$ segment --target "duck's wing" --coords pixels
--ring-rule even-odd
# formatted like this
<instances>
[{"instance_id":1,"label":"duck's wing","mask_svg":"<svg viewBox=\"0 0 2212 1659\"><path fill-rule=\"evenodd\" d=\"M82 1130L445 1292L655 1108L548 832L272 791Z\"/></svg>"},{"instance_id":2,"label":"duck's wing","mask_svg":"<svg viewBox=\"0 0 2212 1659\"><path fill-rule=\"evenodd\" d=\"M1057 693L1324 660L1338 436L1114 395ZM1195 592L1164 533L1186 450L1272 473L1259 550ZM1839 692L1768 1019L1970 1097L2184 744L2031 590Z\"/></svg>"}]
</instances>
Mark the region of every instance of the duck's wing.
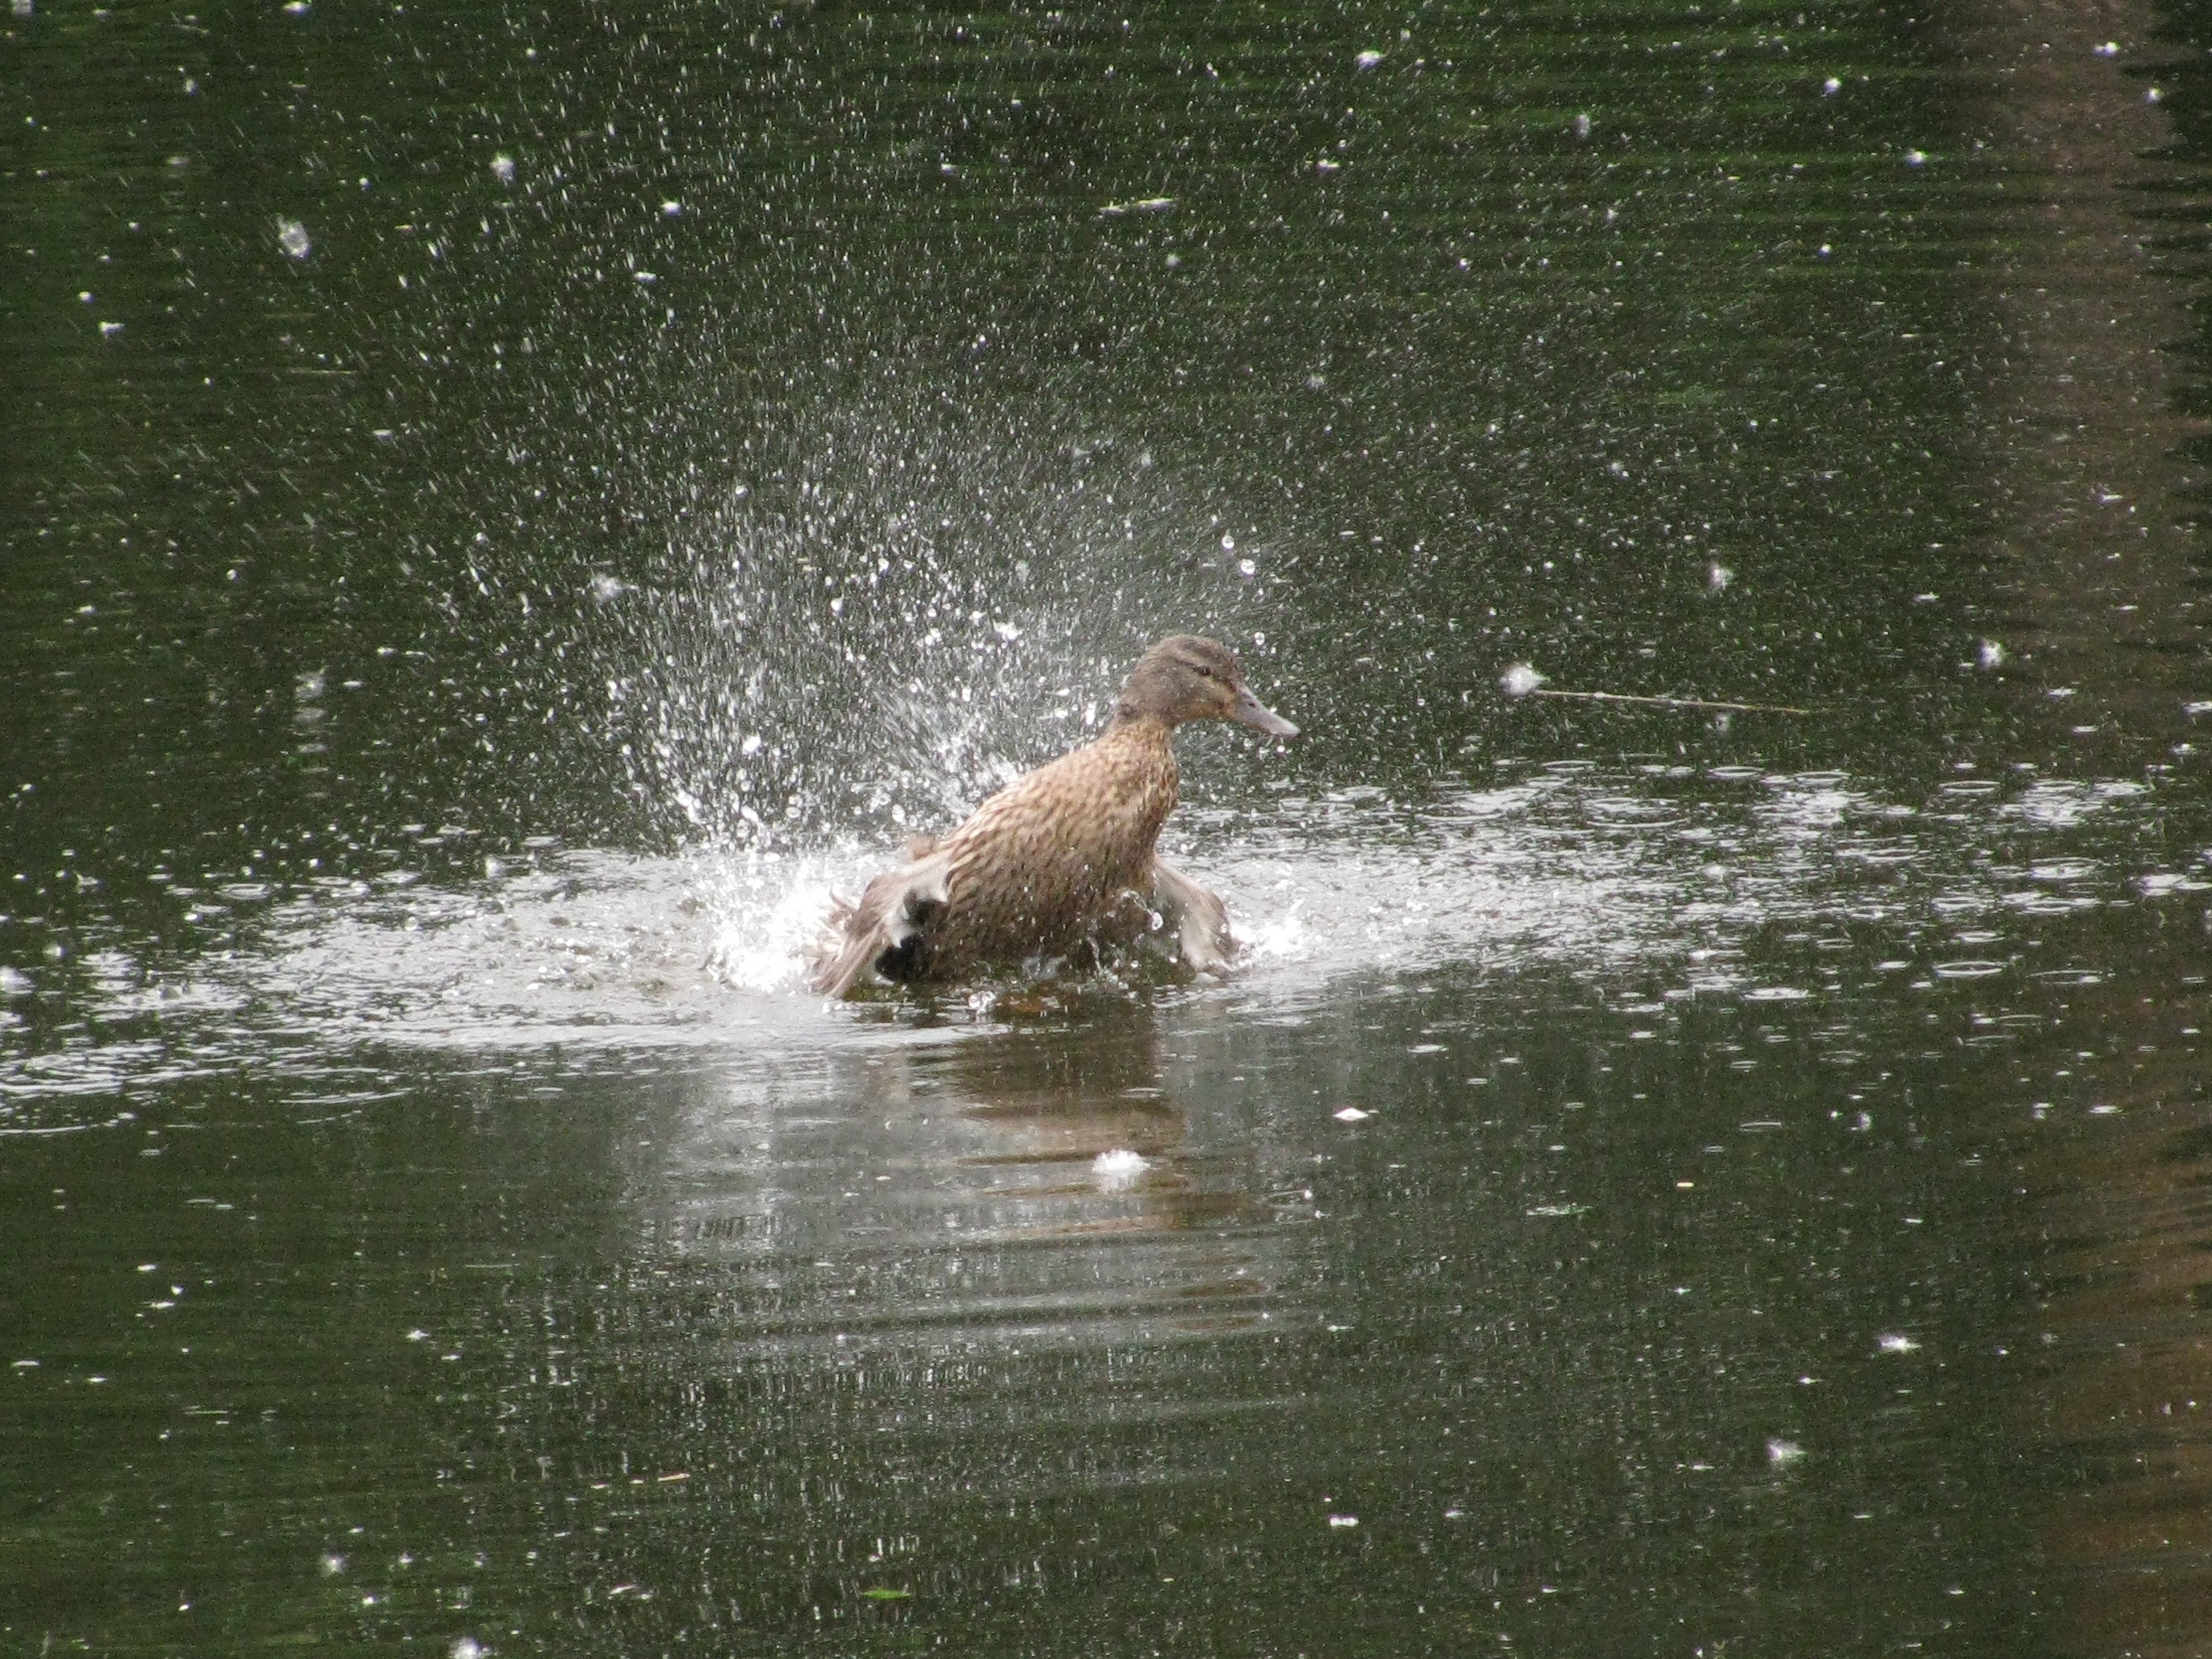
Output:
<instances>
[{"instance_id":1,"label":"duck's wing","mask_svg":"<svg viewBox=\"0 0 2212 1659\"><path fill-rule=\"evenodd\" d=\"M808 981L811 990L839 998L870 968L892 979L912 979L926 931L942 913L949 896L950 854L943 850L934 850L878 874L869 885L858 903L833 912L831 921L842 933L825 948Z\"/></svg>"},{"instance_id":2,"label":"duck's wing","mask_svg":"<svg viewBox=\"0 0 2212 1659\"><path fill-rule=\"evenodd\" d=\"M1196 972L1222 973L1238 951L1222 899L1165 861L1155 857L1152 875L1152 901L1168 928L1172 929L1185 964Z\"/></svg>"}]
</instances>

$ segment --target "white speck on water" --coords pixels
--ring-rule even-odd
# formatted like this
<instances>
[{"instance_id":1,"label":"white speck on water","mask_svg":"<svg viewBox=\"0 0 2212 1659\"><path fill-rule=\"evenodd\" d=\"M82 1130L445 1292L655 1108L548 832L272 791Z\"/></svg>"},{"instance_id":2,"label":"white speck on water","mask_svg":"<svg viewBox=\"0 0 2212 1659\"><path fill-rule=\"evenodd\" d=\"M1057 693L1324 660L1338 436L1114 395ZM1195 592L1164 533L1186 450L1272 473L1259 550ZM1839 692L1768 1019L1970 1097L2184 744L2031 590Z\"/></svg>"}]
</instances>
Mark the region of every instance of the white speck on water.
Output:
<instances>
[{"instance_id":1,"label":"white speck on water","mask_svg":"<svg viewBox=\"0 0 2212 1659\"><path fill-rule=\"evenodd\" d=\"M660 211L664 217L672 218L681 217L684 212L683 206L680 202L672 200L663 202L660 206Z\"/></svg>"},{"instance_id":2,"label":"white speck on water","mask_svg":"<svg viewBox=\"0 0 2212 1659\"><path fill-rule=\"evenodd\" d=\"M1832 96L1840 92L1842 83L1839 78L1831 76L1825 79L1822 88L1823 95Z\"/></svg>"},{"instance_id":3,"label":"white speck on water","mask_svg":"<svg viewBox=\"0 0 2212 1659\"><path fill-rule=\"evenodd\" d=\"M1977 663L1982 670L1992 670L1999 667L2006 661L2008 654L2004 646L1999 642L1984 638L1979 644L1977 651Z\"/></svg>"},{"instance_id":4,"label":"white speck on water","mask_svg":"<svg viewBox=\"0 0 2212 1659\"><path fill-rule=\"evenodd\" d=\"M300 221L279 218L276 223L277 241L287 255L295 260L305 260L312 251L312 241L306 228Z\"/></svg>"},{"instance_id":5,"label":"white speck on water","mask_svg":"<svg viewBox=\"0 0 2212 1659\"><path fill-rule=\"evenodd\" d=\"M321 1557L318 1565L321 1572L325 1577L334 1577L342 1573L346 1566L346 1558L342 1555L334 1553L327 1553Z\"/></svg>"},{"instance_id":6,"label":"white speck on water","mask_svg":"<svg viewBox=\"0 0 2212 1659\"><path fill-rule=\"evenodd\" d=\"M34 5L33 0L12 0L11 9L13 16L20 19L26 19L34 16Z\"/></svg>"},{"instance_id":7,"label":"white speck on water","mask_svg":"<svg viewBox=\"0 0 2212 1659\"><path fill-rule=\"evenodd\" d=\"M1149 1161L1133 1149L1116 1148L1100 1153L1092 1162L1093 1181L1103 1190L1110 1192L1126 1190L1134 1186L1149 1165Z\"/></svg>"},{"instance_id":8,"label":"white speck on water","mask_svg":"<svg viewBox=\"0 0 2212 1659\"><path fill-rule=\"evenodd\" d=\"M994 634L1002 641L1010 644L1023 638L1023 631L1020 626L1008 621L997 621L993 623Z\"/></svg>"},{"instance_id":9,"label":"white speck on water","mask_svg":"<svg viewBox=\"0 0 2212 1659\"><path fill-rule=\"evenodd\" d=\"M1725 590L1734 579L1734 573L1732 569L1715 561L1709 565L1706 574L1706 581L1709 590L1716 593Z\"/></svg>"},{"instance_id":10,"label":"white speck on water","mask_svg":"<svg viewBox=\"0 0 2212 1659\"><path fill-rule=\"evenodd\" d=\"M1906 166L1917 168L1925 165L1929 158L1925 152L1916 148L1906 150L1903 159Z\"/></svg>"},{"instance_id":11,"label":"white speck on water","mask_svg":"<svg viewBox=\"0 0 2212 1659\"><path fill-rule=\"evenodd\" d=\"M1330 1513L1327 1518L1328 1526L1335 1530L1343 1530L1355 1528L1360 1524L1356 1515L1342 1513Z\"/></svg>"},{"instance_id":12,"label":"white speck on water","mask_svg":"<svg viewBox=\"0 0 2212 1659\"><path fill-rule=\"evenodd\" d=\"M1342 164L1331 158L1320 158L1315 164L1317 172L1325 175L1334 173L1341 170Z\"/></svg>"},{"instance_id":13,"label":"white speck on water","mask_svg":"<svg viewBox=\"0 0 2212 1659\"><path fill-rule=\"evenodd\" d=\"M18 997L30 994L35 988L34 982L27 975L12 967L0 966L0 997Z\"/></svg>"},{"instance_id":14,"label":"white speck on water","mask_svg":"<svg viewBox=\"0 0 2212 1659\"><path fill-rule=\"evenodd\" d=\"M1336 1120L1347 1124L1355 1124L1364 1121L1372 1115L1356 1107L1346 1106L1332 1114Z\"/></svg>"},{"instance_id":15,"label":"white speck on water","mask_svg":"<svg viewBox=\"0 0 2212 1659\"><path fill-rule=\"evenodd\" d=\"M1234 552L1236 544L1235 539L1232 533L1223 532L1219 544L1223 552Z\"/></svg>"},{"instance_id":16,"label":"white speck on water","mask_svg":"<svg viewBox=\"0 0 2212 1659\"><path fill-rule=\"evenodd\" d=\"M448 1649L449 1659L482 1659L486 1651L479 1640L471 1636L463 1636L455 1639Z\"/></svg>"},{"instance_id":17,"label":"white speck on water","mask_svg":"<svg viewBox=\"0 0 2212 1659\"><path fill-rule=\"evenodd\" d=\"M490 164L490 169L501 184L512 184L516 176L517 164L511 155L503 152L495 155Z\"/></svg>"},{"instance_id":18,"label":"white speck on water","mask_svg":"<svg viewBox=\"0 0 2212 1659\"><path fill-rule=\"evenodd\" d=\"M1806 1452L1798 1443L1778 1438L1770 1438L1766 1443L1767 1453L1771 1464L1777 1467L1786 1467L1804 1457Z\"/></svg>"},{"instance_id":19,"label":"white speck on water","mask_svg":"<svg viewBox=\"0 0 2212 1659\"><path fill-rule=\"evenodd\" d=\"M1909 1336L1902 1333L1883 1333L1878 1338L1878 1350L1885 1354L1906 1354L1918 1351L1922 1345Z\"/></svg>"},{"instance_id":20,"label":"white speck on water","mask_svg":"<svg viewBox=\"0 0 2212 1659\"><path fill-rule=\"evenodd\" d=\"M2162 89L2156 86L2152 86L2145 91L2144 101L2150 103L2156 103L2162 100Z\"/></svg>"},{"instance_id":21,"label":"white speck on water","mask_svg":"<svg viewBox=\"0 0 2212 1659\"><path fill-rule=\"evenodd\" d=\"M738 747L742 756L749 757L759 752L763 745L764 739L760 733L747 733Z\"/></svg>"},{"instance_id":22,"label":"white speck on water","mask_svg":"<svg viewBox=\"0 0 2212 1659\"><path fill-rule=\"evenodd\" d=\"M101 321L98 325L99 331L102 337L112 338L122 333L124 329L124 323L117 321Z\"/></svg>"},{"instance_id":23,"label":"white speck on water","mask_svg":"<svg viewBox=\"0 0 2212 1659\"><path fill-rule=\"evenodd\" d=\"M2091 1106L2089 1110L2090 1116L2111 1116L2119 1114L2120 1108L2111 1104L2097 1104Z\"/></svg>"},{"instance_id":24,"label":"white speck on water","mask_svg":"<svg viewBox=\"0 0 2212 1659\"><path fill-rule=\"evenodd\" d=\"M1591 117L1586 112L1577 114L1574 121L1574 128L1577 138L1586 140L1590 137L1592 129Z\"/></svg>"},{"instance_id":25,"label":"white speck on water","mask_svg":"<svg viewBox=\"0 0 2212 1659\"><path fill-rule=\"evenodd\" d=\"M418 1327L407 1332L405 1339L411 1342L421 1342L428 1339L428 1332Z\"/></svg>"},{"instance_id":26,"label":"white speck on water","mask_svg":"<svg viewBox=\"0 0 2212 1659\"><path fill-rule=\"evenodd\" d=\"M600 573L593 576L590 583L590 593L594 600L601 605L612 603L626 591L626 585L618 578L610 574Z\"/></svg>"},{"instance_id":27,"label":"white speck on water","mask_svg":"<svg viewBox=\"0 0 2212 1659\"><path fill-rule=\"evenodd\" d=\"M286 13L296 16L305 15L310 9L309 0L288 0L283 9Z\"/></svg>"},{"instance_id":28,"label":"white speck on water","mask_svg":"<svg viewBox=\"0 0 2212 1659\"><path fill-rule=\"evenodd\" d=\"M633 272L633 279L641 284L652 285L658 281L658 273L648 270L638 270Z\"/></svg>"},{"instance_id":29,"label":"white speck on water","mask_svg":"<svg viewBox=\"0 0 2212 1659\"><path fill-rule=\"evenodd\" d=\"M78 295L79 302L87 304L93 303L95 296L91 291L79 291Z\"/></svg>"},{"instance_id":30,"label":"white speck on water","mask_svg":"<svg viewBox=\"0 0 2212 1659\"><path fill-rule=\"evenodd\" d=\"M1818 257L1825 258L1830 256L1832 251L1830 244L1824 242L1818 246L1817 252Z\"/></svg>"},{"instance_id":31,"label":"white speck on water","mask_svg":"<svg viewBox=\"0 0 2212 1659\"><path fill-rule=\"evenodd\" d=\"M2094 48L2094 52L2097 56L2110 58L2118 56L2121 50L2117 42L2109 41Z\"/></svg>"},{"instance_id":32,"label":"white speck on water","mask_svg":"<svg viewBox=\"0 0 2212 1659\"><path fill-rule=\"evenodd\" d=\"M1384 54L1375 50L1363 50L1355 56L1355 66L1360 71L1371 71L1383 61Z\"/></svg>"},{"instance_id":33,"label":"white speck on water","mask_svg":"<svg viewBox=\"0 0 2212 1659\"><path fill-rule=\"evenodd\" d=\"M1547 681L1547 678L1526 663L1517 663L1510 666L1501 678L1500 683L1508 696L1517 697L1525 696Z\"/></svg>"},{"instance_id":34,"label":"white speck on water","mask_svg":"<svg viewBox=\"0 0 2212 1659\"><path fill-rule=\"evenodd\" d=\"M2198 716L2212 712L2212 699L2191 700L2183 704L2182 712L2192 717Z\"/></svg>"}]
</instances>

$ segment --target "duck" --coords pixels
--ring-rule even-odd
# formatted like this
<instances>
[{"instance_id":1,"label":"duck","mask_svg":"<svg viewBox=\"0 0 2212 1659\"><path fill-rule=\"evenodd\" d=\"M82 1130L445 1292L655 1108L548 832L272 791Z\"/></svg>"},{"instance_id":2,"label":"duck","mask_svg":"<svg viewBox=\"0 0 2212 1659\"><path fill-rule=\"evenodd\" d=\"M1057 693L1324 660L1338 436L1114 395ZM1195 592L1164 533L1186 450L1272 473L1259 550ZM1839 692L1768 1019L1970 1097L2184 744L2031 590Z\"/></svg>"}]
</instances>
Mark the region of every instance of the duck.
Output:
<instances>
[{"instance_id":1,"label":"duck","mask_svg":"<svg viewBox=\"0 0 2212 1659\"><path fill-rule=\"evenodd\" d=\"M838 901L808 981L813 991L840 999L869 975L908 985L953 980L1037 957L1065 957L1104 939L1125 940L1158 931L1194 971L1220 973L1238 949L1221 898L1158 856L1159 831L1178 801L1180 777L1173 742L1176 728L1195 719L1224 718L1278 739L1297 737L1300 728L1260 702L1247 685L1234 651L1209 638L1181 633L1154 644L1128 673L1107 725L1096 739L1019 778L986 800L955 830L909 843L904 860L869 880L858 902Z\"/></svg>"}]
</instances>

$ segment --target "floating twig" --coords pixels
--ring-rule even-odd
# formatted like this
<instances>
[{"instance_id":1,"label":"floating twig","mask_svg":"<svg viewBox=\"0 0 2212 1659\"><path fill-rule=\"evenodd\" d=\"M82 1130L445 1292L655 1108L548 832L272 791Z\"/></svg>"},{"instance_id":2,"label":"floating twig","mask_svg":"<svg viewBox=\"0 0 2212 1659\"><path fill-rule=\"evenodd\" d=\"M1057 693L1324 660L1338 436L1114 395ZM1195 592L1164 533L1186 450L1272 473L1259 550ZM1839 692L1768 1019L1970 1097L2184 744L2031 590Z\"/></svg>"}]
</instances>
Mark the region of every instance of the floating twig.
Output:
<instances>
[{"instance_id":1,"label":"floating twig","mask_svg":"<svg viewBox=\"0 0 2212 1659\"><path fill-rule=\"evenodd\" d=\"M1665 695L1650 695L1543 687L1545 677L1526 664L1514 664L1501 679L1501 686L1510 697L1537 696L1563 699L1599 701L1680 709L1723 712L1763 712L1805 715L1812 711L1801 707Z\"/></svg>"},{"instance_id":2,"label":"floating twig","mask_svg":"<svg viewBox=\"0 0 2212 1659\"><path fill-rule=\"evenodd\" d=\"M1801 707L1659 695L1645 695L1560 689L1535 689L1528 693L1535 696L1616 702L1683 709L1740 712L1768 712L1803 715L1812 711Z\"/></svg>"}]
</instances>

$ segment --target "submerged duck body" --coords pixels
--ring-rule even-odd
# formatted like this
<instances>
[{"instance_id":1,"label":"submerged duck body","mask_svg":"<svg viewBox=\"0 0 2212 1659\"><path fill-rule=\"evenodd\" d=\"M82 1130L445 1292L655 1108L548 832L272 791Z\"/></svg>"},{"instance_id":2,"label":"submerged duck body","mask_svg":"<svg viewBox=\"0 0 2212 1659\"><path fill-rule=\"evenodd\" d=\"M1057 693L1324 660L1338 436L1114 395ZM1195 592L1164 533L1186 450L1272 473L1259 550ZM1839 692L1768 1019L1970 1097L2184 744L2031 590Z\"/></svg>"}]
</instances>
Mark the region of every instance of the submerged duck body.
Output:
<instances>
[{"instance_id":1,"label":"submerged duck body","mask_svg":"<svg viewBox=\"0 0 2212 1659\"><path fill-rule=\"evenodd\" d=\"M1036 956L1062 956L1104 933L1132 932L1133 914L1158 913L1192 968L1218 969L1235 950L1220 899L1157 858L1157 835L1178 799L1179 776L1172 740L1176 726L1195 718L1231 718L1276 736L1295 736L1298 728L1263 706L1244 685L1235 654L1213 641L1183 634L1154 646L1127 678L1108 728L1093 742L1026 775L993 796L942 841L915 843L907 861L874 877L859 901L832 916L837 932L809 980L813 989L838 997L870 972L901 982L944 980Z\"/></svg>"}]
</instances>

